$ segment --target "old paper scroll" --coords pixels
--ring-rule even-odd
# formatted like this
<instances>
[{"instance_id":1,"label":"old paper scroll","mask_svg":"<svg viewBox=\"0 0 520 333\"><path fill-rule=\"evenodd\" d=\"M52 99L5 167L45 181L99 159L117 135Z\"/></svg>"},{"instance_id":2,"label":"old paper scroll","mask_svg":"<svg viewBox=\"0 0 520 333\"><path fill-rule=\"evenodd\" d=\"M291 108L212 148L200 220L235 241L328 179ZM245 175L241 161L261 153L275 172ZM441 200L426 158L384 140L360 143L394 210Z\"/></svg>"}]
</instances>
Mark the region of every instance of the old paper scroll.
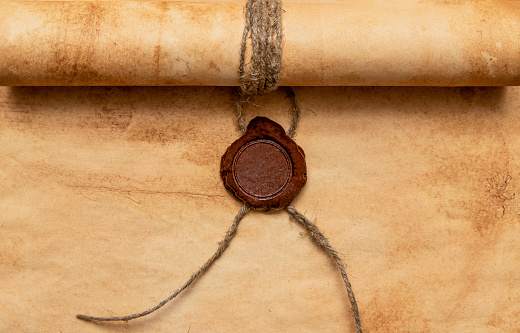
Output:
<instances>
[{"instance_id":1,"label":"old paper scroll","mask_svg":"<svg viewBox=\"0 0 520 333\"><path fill-rule=\"evenodd\" d=\"M376 86L381 85L418 86L491 86L520 85L520 2L491 0L463 1L411 1L352 0L342 3L284 3L283 27L284 41L280 84L296 86ZM0 6L0 85L189 85L230 86L237 85L238 57L244 24L243 3L210 2L33 2L1 1Z\"/></svg>"},{"instance_id":2,"label":"old paper scroll","mask_svg":"<svg viewBox=\"0 0 520 333\"><path fill-rule=\"evenodd\" d=\"M234 126L235 89L222 87L0 87L0 332L246 332L354 332L347 296L337 269L285 213L252 213L245 218L229 249L195 285L151 317L125 323L98 325L77 320L75 314L122 315L150 308L178 287L213 253L240 206L225 189L218 176L221 153L240 135ZM306 150L309 182L293 204L319 225L347 264L366 332L448 332L517 333L520 326L520 205L518 198L520 171L520 88L350 87L296 87L303 115L295 140ZM67 35L54 21L60 11L37 12L15 31L27 31L43 14L53 18L45 21L57 31L39 31L49 37L60 35L64 62L53 74L37 66L39 48L33 47L32 69L19 77L29 84L80 84L87 77L84 64L103 65L97 48L78 49L79 27L72 24ZM455 13L453 8L465 8L468 19L478 5L487 11L482 24L506 24L496 15L506 7L491 1L419 1L402 10L389 10L372 23L392 21L421 24L414 11L427 5L433 15ZM162 72L167 67L147 65L152 53L143 52L139 58L111 57L120 73L100 71L103 85L123 79L159 84L183 68ZM397 78L420 84L456 84L452 81L426 81L432 78L491 78L488 64L475 55L469 75L451 76L435 65L441 54L431 53L431 67L415 66L423 79ZM245 104L246 120L262 114L288 127L289 103L282 92L273 93ZM217 62L221 74L201 66L197 84L204 84L202 72L217 86L236 73L236 57L222 53ZM484 50L500 63L518 41L513 28L508 43L493 41L482 30ZM320 55L319 48L304 57L314 70L308 78L317 84L339 73L335 67L313 67L331 54ZM172 13L172 4L103 3L98 6L134 6ZM383 78L370 76L374 67L359 58L356 69L368 83ZM15 45L0 57L0 65L13 60L18 51ZM310 18L298 21L300 32L310 28ZM39 65L52 66L52 58L41 57ZM403 64L414 63L411 54L403 53ZM135 27L136 36L153 25L150 18L149 26ZM398 6L396 1L380 1L379 6ZM426 76L429 67L444 75ZM215 20L216 15L203 15L199 21ZM21 4L0 2L3 9ZM510 18L518 13L512 10L500 17ZM388 35L405 43L407 36ZM21 9L7 16L28 15ZM508 77L498 65L497 77ZM293 75L300 79L306 74L295 70ZM238 9L236 29L242 28ZM440 31L436 42L444 48ZM388 74L402 72L388 66ZM38 7L41 3L28 3L26 8ZM158 63L167 64L162 52ZM462 73L453 65L451 74ZM361 10L362 2L351 3Z\"/></svg>"},{"instance_id":3,"label":"old paper scroll","mask_svg":"<svg viewBox=\"0 0 520 333\"><path fill-rule=\"evenodd\" d=\"M3 87L0 93L0 332L354 332L347 296L336 267L283 212L270 214L253 212L244 219L229 249L195 285L151 317L126 323L98 325L77 320L75 314L123 315L148 309L178 287L213 253L241 204L227 192L219 177L220 154L240 135L234 126L234 88ZM520 208L518 198L520 171L520 88L353 88L296 88L303 114L296 140L306 151L309 182L293 204L317 223L346 261L366 332L518 332L520 308ZM288 102L280 91L246 104L246 120L262 114L287 127L289 122Z\"/></svg>"}]
</instances>

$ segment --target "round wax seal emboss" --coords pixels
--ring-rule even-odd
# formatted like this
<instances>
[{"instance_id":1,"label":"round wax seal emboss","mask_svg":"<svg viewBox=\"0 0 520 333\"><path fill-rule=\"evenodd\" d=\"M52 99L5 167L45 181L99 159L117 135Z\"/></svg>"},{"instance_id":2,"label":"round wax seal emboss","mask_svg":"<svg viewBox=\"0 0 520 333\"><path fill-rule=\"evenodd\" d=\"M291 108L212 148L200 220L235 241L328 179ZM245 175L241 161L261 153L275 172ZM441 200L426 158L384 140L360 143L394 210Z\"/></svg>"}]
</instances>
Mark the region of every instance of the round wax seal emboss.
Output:
<instances>
[{"instance_id":1,"label":"round wax seal emboss","mask_svg":"<svg viewBox=\"0 0 520 333\"><path fill-rule=\"evenodd\" d=\"M292 163L288 154L285 149L274 141L259 139L250 142L240 148L235 156L232 171L235 180L241 190L250 195L259 198L269 198L274 196L283 190L292 176Z\"/></svg>"},{"instance_id":2,"label":"round wax seal emboss","mask_svg":"<svg viewBox=\"0 0 520 333\"><path fill-rule=\"evenodd\" d=\"M286 207L300 191L306 182L306 166L303 150L290 138L286 135L282 127L276 123L264 117L257 117L249 123L246 133L229 147L222 158L221 171L221 176L227 189L237 198L253 208L261 210L272 210Z\"/></svg>"}]
</instances>

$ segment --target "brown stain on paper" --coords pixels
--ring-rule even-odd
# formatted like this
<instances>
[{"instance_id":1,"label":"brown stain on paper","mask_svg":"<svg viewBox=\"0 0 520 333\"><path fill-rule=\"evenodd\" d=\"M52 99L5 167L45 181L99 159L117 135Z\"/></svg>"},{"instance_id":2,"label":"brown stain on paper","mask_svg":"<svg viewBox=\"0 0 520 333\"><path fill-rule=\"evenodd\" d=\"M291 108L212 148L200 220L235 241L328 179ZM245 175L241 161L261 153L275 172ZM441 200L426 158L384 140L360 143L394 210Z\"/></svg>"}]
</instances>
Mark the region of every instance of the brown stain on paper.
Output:
<instances>
[{"instance_id":1,"label":"brown stain on paper","mask_svg":"<svg viewBox=\"0 0 520 333\"><path fill-rule=\"evenodd\" d=\"M92 66L98 55L94 53L96 40L100 35L100 28L101 24L107 15L107 7L92 2L84 4L66 3L60 5L65 6L75 6L74 10L65 11L64 17L59 17L55 20L63 21L65 24L58 26L60 30L57 34L59 40L53 41L54 56L54 60L51 67L44 71L45 75L50 75L54 77L53 79L70 84L81 84L81 82L94 82L100 79L100 75ZM71 31L67 30L69 26L80 27L80 29Z\"/></svg>"},{"instance_id":2,"label":"brown stain on paper","mask_svg":"<svg viewBox=\"0 0 520 333\"><path fill-rule=\"evenodd\" d=\"M12 269L17 272L21 271L24 267L24 260L23 253L24 245L25 241L20 237L13 237L13 238L2 240L0 247L0 267L5 270L9 270ZM0 229L2 232L3 225Z\"/></svg>"},{"instance_id":3,"label":"brown stain on paper","mask_svg":"<svg viewBox=\"0 0 520 333\"><path fill-rule=\"evenodd\" d=\"M513 185L516 181L507 173L497 173L486 179L485 192L477 202L478 210L473 217L474 227L478 233L484 236L496 232L500 232L504 227L501 223L507 223L506 214L518 212L512 202L516 197L515 187Z\"/></svg>"},{"instance_id":4,"label":"brown stain on paper","mask_svg":"<svg viewBox=\"0 0 520 333\"><path fill-rule=\"evenodd\" d=\"M419 301L413 293L411 287L401 282L388 289L382 289L382 292L377 294L364 308L363 315L364 331L369 332L415 332L432 332L430 320L426 320L424 311L421 305L424 300Z\"/></svg>"}]
</instances>

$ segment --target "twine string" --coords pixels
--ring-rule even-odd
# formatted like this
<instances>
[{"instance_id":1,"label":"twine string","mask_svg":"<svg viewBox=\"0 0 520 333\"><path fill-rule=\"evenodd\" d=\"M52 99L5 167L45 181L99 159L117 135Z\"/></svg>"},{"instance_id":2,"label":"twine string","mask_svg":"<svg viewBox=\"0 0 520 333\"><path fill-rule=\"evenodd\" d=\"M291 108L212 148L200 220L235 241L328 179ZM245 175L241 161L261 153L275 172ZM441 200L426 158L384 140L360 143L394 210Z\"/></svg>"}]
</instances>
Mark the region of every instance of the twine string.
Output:
<instances>
[{"instance_id":1,"label":"twine string","mask_svg":"<svg viewBox=\"0 0 520 333\"><path fill-rule=\"evenodd\" d=\"M246 21L243 33L241 44L239 68L239 83L241 88L244 93L249 95L260 94L264 94L277 89L278 85L279 71L281 66L282 40L282 12L280 0L248 0L245 9L245 17ZM248 48L248 39L250 39L252 56L246 64L246 52Z\"/></svg>"},{"instance_id":2,"label":"twine string","mask_svg":"<svg viewBox=\"0 0 520 333\"><path fill-rule=\"evenodd\" d=\"M124 316L101 317L79 314L75 317L82 320L94 322L100 322L127 321L146 316L154 312L165 305L187 288L202 274L217 260L228 247L231 241L236 234L238 226L240 222L249 210L248 205L243 205L235 217L231 226L227 232L223 240L221 241L217 250L210 259L193 274L182 286L161 302L155 306L147 310L142 312Z\"/></svg>"},{"instance_id":3,"label":"twine string","mask_svg":"<svg viewBox=\"0 0 520 333\"><path fill-rule=\"evenodd\" d=\"M347 292L351 305L355 321L356 329L356 333L362 333L361 321L357 304L352 287L347 275L344 263L342 261L338 253L331 245L328 240L317 227L317 226L310 221L303 215L296 210L291 204L284 209L289 213L291 217L301 225L308 231L311 238L317 245L325 250L334 260L340 271L346 287Z\"/></svg>"},{"instance_id":4,"label":"twine string","mask_svg":"<svg viewBox=\"0 0 520 333\"><path fill-rule=\"evenodd\" d=\"M286 87L286 90L287 94L291 101L292 107L291 106L292 114L292 121L290 127L287 131L287 135L291 138L295 137L297 127L299 123L300 115L300 111L296 97L295 93L291 87Z\"/></svg>"},{"instance_id":5,"label":"twine string","mask_svg":"<svg viewBox=\"0 0 520 333\"><path fill-rule=\"evenodd\" d=\"M237 122L238 128L242 134L245 134L247 128L245 122L243 115L243 106L242 108L243 100L243 95L241 91L242 90L239 90L237 96L238 96L236 104Z\"/></svg>"}]
</instances>

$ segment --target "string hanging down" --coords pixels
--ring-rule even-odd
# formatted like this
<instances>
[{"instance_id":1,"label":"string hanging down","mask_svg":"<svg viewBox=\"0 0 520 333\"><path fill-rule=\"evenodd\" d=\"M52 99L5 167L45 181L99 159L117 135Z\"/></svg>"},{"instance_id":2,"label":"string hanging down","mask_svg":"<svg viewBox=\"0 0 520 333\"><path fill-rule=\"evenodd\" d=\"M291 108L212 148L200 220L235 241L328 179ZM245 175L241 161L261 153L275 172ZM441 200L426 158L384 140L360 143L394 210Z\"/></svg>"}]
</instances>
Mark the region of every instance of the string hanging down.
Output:
<instances>
[{"instance_id":1,"label":"string hanging down","mask_svg":"<svg viewBox=\"0 0 520 333\"><path fill-rule=\"evenodd\" d=\"M351 284L348 278L344 264L339 256L338 252L331 246L328 240L318 228L302 214L297 211L291 204L284 209L290 214L292 218L305 228L309 233L309 235L314 242L328 253L335 261L340 271L346 287L348 296L350 301L355 321L356 329L358 333L362 333L361 321L357 304Z\"/></svg>"},{"instance_id":2,"label":"string hanging down","mask_svg":"<svg viewBox=\"0 0 520 333\"><path fill-rule=\"evenodd\" d=\"M87 321L98 322L105 321L103 322L118 321L127 321L146 316L161 308L187 288L202 274L219 258L228 247L231 241L236 234L238 226L240 222L249 210L248 205L243 205L234 219L230 228L221 242L217 250L210 259L193 274L182 286L161 302L155 306L147 310L142 312L124 316L101 317L79 314L75 317L79 319Z\"/></svg>"}]
</instances>

